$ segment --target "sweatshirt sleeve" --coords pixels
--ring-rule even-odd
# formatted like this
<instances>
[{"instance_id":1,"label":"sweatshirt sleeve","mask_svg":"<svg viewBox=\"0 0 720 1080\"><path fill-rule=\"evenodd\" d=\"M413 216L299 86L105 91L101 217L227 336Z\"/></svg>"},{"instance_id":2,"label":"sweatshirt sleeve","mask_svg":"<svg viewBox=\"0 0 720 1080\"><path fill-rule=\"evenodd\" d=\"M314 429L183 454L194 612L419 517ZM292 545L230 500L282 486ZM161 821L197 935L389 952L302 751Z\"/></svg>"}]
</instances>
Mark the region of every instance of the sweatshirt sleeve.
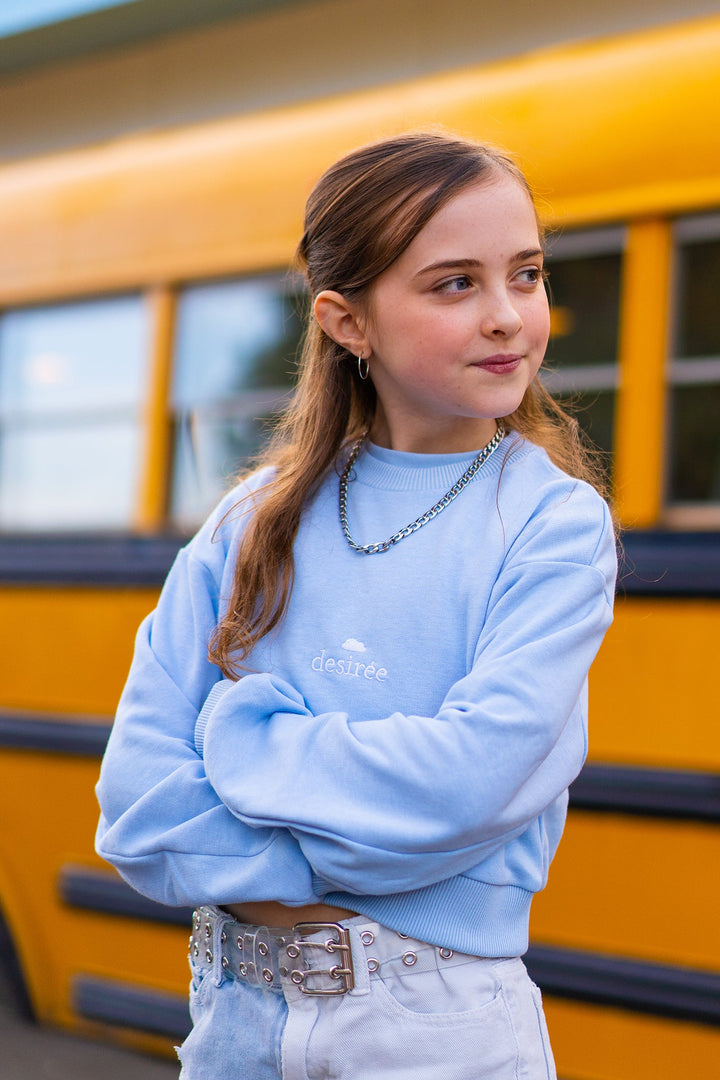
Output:
<instances>
[{"instance_id":1,"label":"sweatshirt sleeve","mask_svg":"<svg viewBox=\"0 0 720 1080\"><path fill-rule=\"evenodd\" d=\"M249 675L228 688L206 721L203 750L207 775L225 803L240 820L260 827L290 827L316 874L338 892L381 894L417 889L471 869L525 831L567 788L580 771L587 749L585 696L587 673L611 620L616 564L614 537L607 509L595 495L588 514L547 513L513 545L493 590L471 670L450 688L435 716L393 714L356 723L345 711L312 715L301 695L279 677L266 673Z\"/></svg>"},{"instance_id":2,"label":"sweatshirt sleeve","mask_svg":"<svg viewBox=\"0 0 720 1080\"><path fill-rule=\"evenodd\" d=\"M253 821L243 822L225 806L207 778L203 761L193 742L200 707L221 674L206 658L207 643L217 616L217 586L210 570L189 548L181 551L169 576L155 612L144 621L138 633L134 659L105 754L97 790L101 813L96 842L97 852L116 867L129 884L152 899L172 905L277 899L291 905L314 901L310 867L297 841L287 829Z\"/></svg>"}]
</instances>

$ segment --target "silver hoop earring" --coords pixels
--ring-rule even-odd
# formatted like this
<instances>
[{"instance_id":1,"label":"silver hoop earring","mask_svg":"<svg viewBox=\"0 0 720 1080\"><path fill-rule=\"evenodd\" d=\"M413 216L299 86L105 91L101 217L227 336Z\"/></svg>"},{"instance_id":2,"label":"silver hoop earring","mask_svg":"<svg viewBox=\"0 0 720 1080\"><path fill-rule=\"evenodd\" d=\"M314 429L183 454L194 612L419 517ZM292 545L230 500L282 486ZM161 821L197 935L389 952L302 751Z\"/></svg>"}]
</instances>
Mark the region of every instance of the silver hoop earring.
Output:
<instances>
[{"instance_id":1,"label":"silver hoop earring","mask_svg":"<svg viewBox=\"0 0 720 1080\"><path fill-rule=\"evenodd\" d=\"M363 358L362 352L358 357L358 370L359 378L364 381L369 377L369 361Z\"/></svg>"}]
</instances>

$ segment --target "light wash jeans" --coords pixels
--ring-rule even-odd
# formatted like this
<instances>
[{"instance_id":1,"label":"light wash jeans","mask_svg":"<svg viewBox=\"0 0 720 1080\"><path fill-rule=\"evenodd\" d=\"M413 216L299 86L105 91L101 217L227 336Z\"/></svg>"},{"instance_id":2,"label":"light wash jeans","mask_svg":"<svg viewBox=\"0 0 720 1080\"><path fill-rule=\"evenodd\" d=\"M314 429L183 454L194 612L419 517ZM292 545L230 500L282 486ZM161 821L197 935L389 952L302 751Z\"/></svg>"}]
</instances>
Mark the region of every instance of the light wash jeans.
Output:
<instances>
[{"instance_id":1,"label":"light wash jeans","mask_svg":"<svg viewBox=\"0 0 720 1080\"><path fill-rule=\"evenodd\" d=\"M307 996L292 984L281 990L264 990L227 977L218 964L212 969L194 968L191 990L192 1031L179 1051L182 1080L557 1080L538 988L531 982L521 958L485 959L454 953L399 935L361 916L341 921L350 931L356 988L338 997ZM220 940L211 943L214 954L220 956Z\"/></svg>"}]
</instances>

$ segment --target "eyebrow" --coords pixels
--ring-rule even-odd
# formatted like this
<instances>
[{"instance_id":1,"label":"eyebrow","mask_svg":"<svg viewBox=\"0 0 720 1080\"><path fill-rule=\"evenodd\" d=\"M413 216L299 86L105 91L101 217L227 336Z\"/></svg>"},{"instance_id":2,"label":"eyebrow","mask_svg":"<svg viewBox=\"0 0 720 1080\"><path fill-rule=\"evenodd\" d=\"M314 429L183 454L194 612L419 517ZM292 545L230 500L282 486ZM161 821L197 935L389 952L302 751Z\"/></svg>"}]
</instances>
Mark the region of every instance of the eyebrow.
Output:
<instances>
[{"instance_id":1,"label":"eyebrow","mask_svg":"<svg viewBox=\"0 0 720 1080\"><path fill-rule=\"evenodd\" d=\"M470 258L452 259L440 260L420 269L415 276L420 276L427 273L440 270L465 268L472 269L482 268L482 262L476 259ZM521 262L531 258L544 257L544 252L542 248L533 248L520 251L508 261L515 262Z\"/></svg>"}]
</instances>

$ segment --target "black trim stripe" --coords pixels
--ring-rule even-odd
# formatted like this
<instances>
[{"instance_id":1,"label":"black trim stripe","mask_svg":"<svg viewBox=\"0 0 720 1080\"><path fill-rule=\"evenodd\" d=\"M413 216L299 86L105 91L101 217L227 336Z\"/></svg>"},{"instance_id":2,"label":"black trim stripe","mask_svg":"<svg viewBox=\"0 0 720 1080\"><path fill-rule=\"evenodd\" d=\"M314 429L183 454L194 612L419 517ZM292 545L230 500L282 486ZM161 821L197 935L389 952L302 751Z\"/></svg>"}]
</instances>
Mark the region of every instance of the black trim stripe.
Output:
<instances>
[{"instance_id":1,"label":"black trim stripe","mask_svg":"<svg viewBox=\"0 0 720 1080\"><path fill-rule=\"evenodd\" d=\"M618 582L619 595L636 595L660 597L720 597L720 532L686 532L630 531L622 536L622 550Z\"/></svg>"},{"instance_id":2,"label":"black trim stripe","mask_svg":"<svg viewBox=\"0 0 720 1080\"><path fill-rule=\"evenodd\" d=\"M645 963L612 956L533 946L525 958L529 973L545 994L590 1004L714 1026L720 1025L720 975L697 970ZM183 996L152 991L98 977L78 976L73 981L72 998L75 1011L84 1018L183 1039L191 1029L187 1002Z\"/></svg>"},{"instance_id":3,"label":"black trim stripe","mask_svg":"<svg viewBox=\"0 0 720 1080\"><path fill-rule=\"evenodd\" d=\"M94 870L66 864L61 870L58 881L58 891L61 901L73 907L100 913L182 926L191 931L192 909L188 907L173 907L154 902L138 893L116 874L100 870Z\"/></svg>"},{"instance_id":4,"label":"black trim stripe","mask_svg":"<svg viewBox=\"0 0 720 1080\"><path fill-rule=\"evenodd\" d=\"M0 747L77 756L101 757L104 752L111 728L110 721L77 721L65 717L54 719L43 715L2 711L0 715Z\"/></svg>"},{"instance_id":5,"label":"black trim stripe","mask_svg":"<svg viewBox=\"0 0 720 1080\"><path fill-rule=\"evenodd\" d=\"M570 804L573 809L714 822L720 822L720 775L708 772L628 767L588 763L570 789ZM99 757L104 751L111 728L110 721L74 721L64 717L52 718L46 715L0 711L0 748L5 747L38 752Z\"/></svg>"},{"instance_id":6,"label":"black trim stripe","mask_svg":"<svg viewBox=\"0 0 720 1080\"><path fill-rule=\"evenodd\" d=\"M35 536L0 536L0 582L11 584L131 586L161 586L179 549L186 539L176 536L137 537L131 536Z\"/></svg>"},{"instance_id":7,"label":"black trim stripe","mask_svg":"<svg viewBox=\"0 0 720 1080\"><path fill-rule=\"evenodd\" d=\"M720 974L690 968L650 963L611 955L536 945L532 945L525 959L531 975L546 994L603 1006L611 1006L642 1013L720 1026ZM95 911L189 927L192 915L190 908L172 908L144 899L114 874L66 865L62 871L59 884L60 897L68 904ZM94 1017L134 1026L121 1006L128 996L124 989L120 1005L111 1005L115 1012L109 1013L107 1004L102 1005L103 1013Z\"/></svg>"},{"instance_id":8,"label":"black trim stripe","mask_svg":"<svg viewBox=\"0 0 720 1080\"><path fill-rule=\"evenodd\" d=\"M675 1019L720 1026L720 974L682 967L656 964L602 954L532 945L525 958L530 975L546 994L603 1006L610 1006Z\"/></svg>"},{"instance_id":9,"label":"black trim stripe","mask_svg":"<svg viewBox=\"0 0 720 1080\"><path fill-rule=\"evenodd\" d=\"M190 1031L191 1025L187 997L144 989L107 979L85 976L77 976L72 983L72 1004L76 1013L85 1019L133 1028L137 1030L170 1037L175 1041L182 1041Z\"/></svg>"},{"instance_id":10,"label":"black trim stripe","mask_svg":"<svg viewBox=\"0 0 720 1080\"><path fill-rule=\"evenodd\" d=\"M174 535L150 536L27 536L0 536L0 582L11 584L122 586L161 586L179 548L187 538ZM720 532L667 532L655 531L630 531L624 534L618 589L620 595L667 597L720 597Z\"/></svg>"},{"instance_id":11,"label":"black trim stripe","mask_svg":"<svg viewBox=\"0 0 720 1080\"><path fill-rule=\"evenodd\" d=\"M720 774L660 769L622 767L588 763L570 789L570 805L574 809L713 822L720 822Z\"/></svg>"}]
</instances>

